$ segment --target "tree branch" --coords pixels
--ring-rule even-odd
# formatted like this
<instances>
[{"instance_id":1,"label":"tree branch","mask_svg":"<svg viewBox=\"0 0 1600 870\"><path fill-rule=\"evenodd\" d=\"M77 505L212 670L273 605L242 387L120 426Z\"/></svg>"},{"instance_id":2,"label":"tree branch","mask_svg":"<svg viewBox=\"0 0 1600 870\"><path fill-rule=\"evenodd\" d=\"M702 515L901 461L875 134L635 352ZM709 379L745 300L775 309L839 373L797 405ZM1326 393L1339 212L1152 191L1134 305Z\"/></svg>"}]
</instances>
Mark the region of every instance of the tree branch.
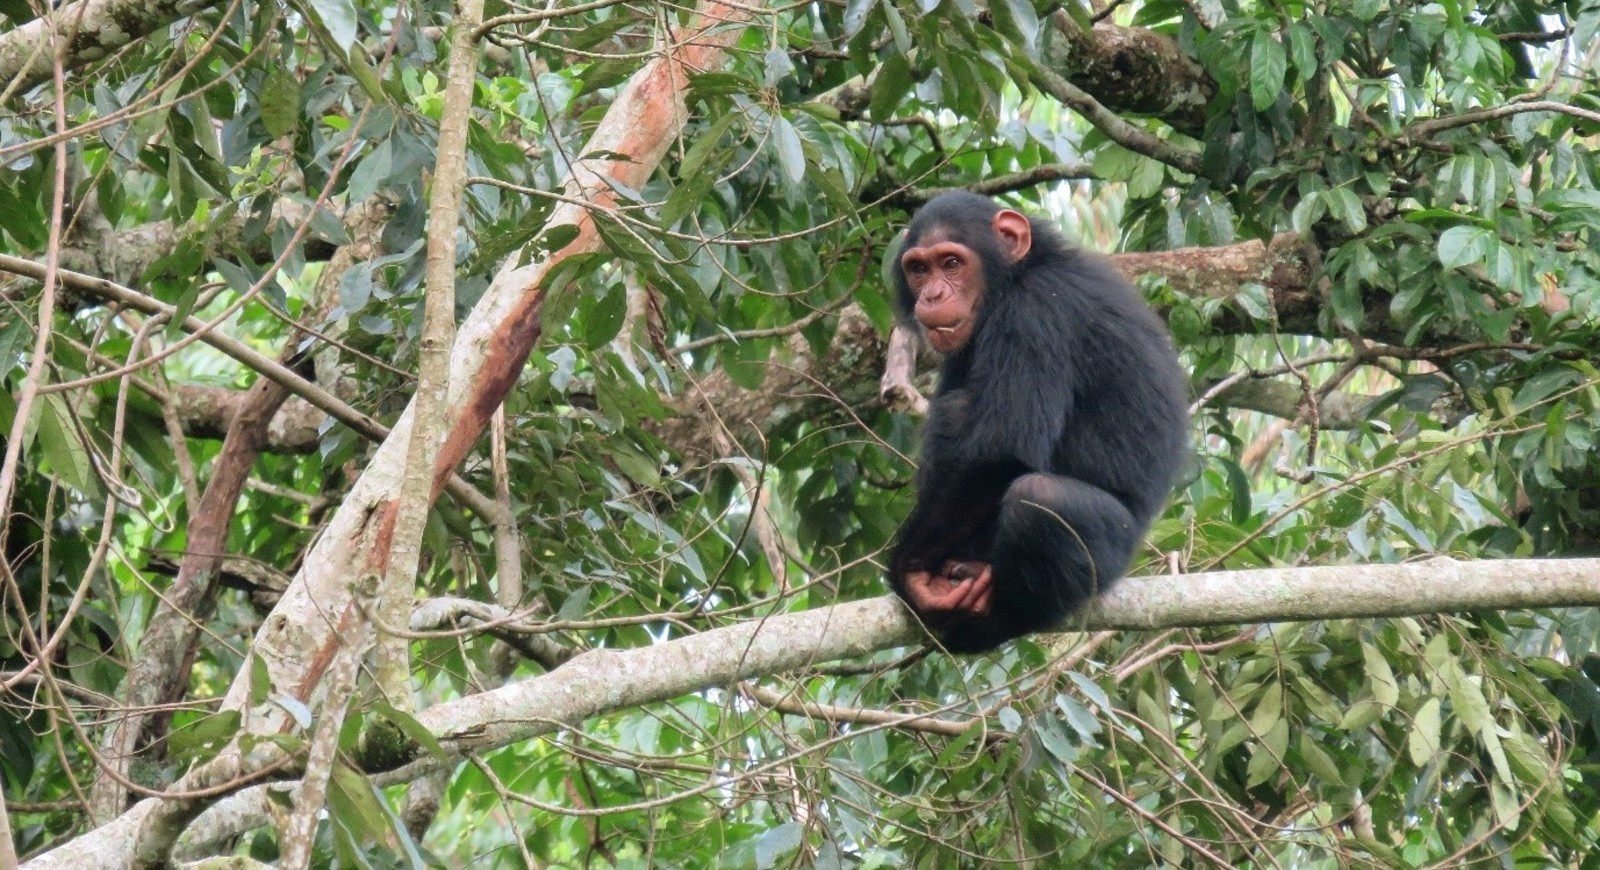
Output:
<instances>
[{"instance_id":1,"label":"tree branch","mask_svg":"<svg viewBox=\"0 0 1600 870\"><path fill-rule=\"evenodd\" d=\"M1406 132L1409 137L1415 139L1426 139L1448 130L1532 112L1552 112L1569 115L1594 123L1600 123L1600 113L1558 101L1546 100L1537 100L1518 103L1512 103L1465 112L1457 115L1432 119L1415 124Z\"/></svg>"},{"instance_id":2,"label":"tree branch","mask_svg":"<svg viewBox=\"0 0 1600 870\"><path fill-rule=\"evenodd\" d=\"M576 724L592 716L837 659L856 657L918 640L921 630L896 598L884 596L719 629L657 645L626 650L595 650L579 656L555 672L431 708L419 716L452 755L489 750L544 734L564 724ZM1126 578L1069 625L1074 631L1141 630L1271 622L1408 616L1469 611L1600 605L1600 559L1464 561L1441 558L1406 564L1236 571Z\"/></svg>"},{"instance_id":3,"label":"tree branch","mask_svg":"<svg viewBox=\"0 0 1600 870\"><path fill-rule=\"evenodd\" d=\"M82 0L59 7L49 15L26 23L0 36L0 82L14 86L13 94L25 93L51 77L54 52L50 35L58 32L67 46L61 62L67 70L104 58L117 50L180 18L219 4L216 0Z\"/></svg>"},{"instance_id":4,"label":"tree branch","mask_svg":"<svg viewBox=\"0 0 1600 870\"><path fill-rule=\"evenodd\" d=\"M1193 176L1201 176L1202 163L1199 151L1181 148L1131 123L1110 110L1091 95L1059 74L1044 68L1037 68L1033 73L1034 82L1044 91L1079 114L1108 137L1123 147L1178 169Z\"/></svg>"},{"instance_id":5,"label":"tree branch","mask_svg":"<svg viewBox=\"0 0 1600 870\"><path fill-rule=\"evenodd\" d=\"M1272 416L1290 420L1298 415L1305 394L1299 386L1281 381L1261 378L1246 378L1227 387L1215 397L1215 403L1229 407L1255 411ZM1358 394L1335 392L1318 402L1318 428L1325 430L1348 430L1357 427L1366 419L1362 410L1373 401L1373 397Z\"/></svg>"},{"instance_id":6,"label":"tree branch","mask_svg":"<svg viewBox=\"0 0 1600 870\"><path fill-rule=\"evenodd\" d=\"M995 175L969 185L894 190L899 182L891 182L883 186L893 191L881 196L883 202L910 210L927 203L942 193L958 189L989 196L995 196L1062 180L1095 178L1092 166L1085 162L1045 164L1017 172Z\"/></svg>"}]
</instances>

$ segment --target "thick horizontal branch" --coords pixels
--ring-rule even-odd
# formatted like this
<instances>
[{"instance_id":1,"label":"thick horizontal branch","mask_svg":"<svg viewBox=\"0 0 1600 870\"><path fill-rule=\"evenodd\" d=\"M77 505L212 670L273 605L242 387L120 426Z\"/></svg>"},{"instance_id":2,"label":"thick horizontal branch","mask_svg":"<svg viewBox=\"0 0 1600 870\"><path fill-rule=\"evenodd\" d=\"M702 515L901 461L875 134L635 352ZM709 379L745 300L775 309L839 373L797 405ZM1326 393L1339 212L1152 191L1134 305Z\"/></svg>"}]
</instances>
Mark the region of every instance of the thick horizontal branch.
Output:
<instances>
[{"instance_id":1,"label":"thick horizontal branch","mask_svg":"<svg viewBox=\"0 0 1600 870\"><path fill-rule=\"evenodd\" d=\"M1214 247L1192 247L1164 251L1120 253L1110 258L1129 278L1158 277L1180 295L1201 299L1232 300L1252 283L1264 286L1276 311L1277 326L1283 333L1317 333L1322 301L1313 282L1320 269L1321 255L1316 246L1294 234L1284 233L1264 242L1255 240ZM1216 328L1227 333L1264 332L1262 325L1242 310L1225 310Z\"/></svg>"},{"instance_id":2,"label":"thick horizontal branch","mask_svg":"<svg viewBox=\"0 0 1600 870\"><path fill-rule=\"evenodd\" d=\"M549 674L431 708L420 716L452 755L509 745L597 715L833 660L851 658L915 641L921 631L897 599L886 596L793 614L785 614L642 648L590 651ZM1441 558L1407 564L1253 570L1125 579L1073 623L1071 630L1156 629L1310 620L1408 616L1455 612L1600 605L1600 559L1461 561Z\"/></svg>"},{"instance_id":3,"label":"thick horizontal branch","mask_svg":"<svg viewBox=\"0 0 1600 870\"><path fill-rule=\"evenodd\" d=\"M1511 610L1600 605L1600 559L1483 560L1465 561L1439 557L1411 563L1230 571L1125 579L1086 613L1079 628L1086 630L1175 628L1254 623L1411 616L1490 610Z\"/></svg>"}]
</instances>

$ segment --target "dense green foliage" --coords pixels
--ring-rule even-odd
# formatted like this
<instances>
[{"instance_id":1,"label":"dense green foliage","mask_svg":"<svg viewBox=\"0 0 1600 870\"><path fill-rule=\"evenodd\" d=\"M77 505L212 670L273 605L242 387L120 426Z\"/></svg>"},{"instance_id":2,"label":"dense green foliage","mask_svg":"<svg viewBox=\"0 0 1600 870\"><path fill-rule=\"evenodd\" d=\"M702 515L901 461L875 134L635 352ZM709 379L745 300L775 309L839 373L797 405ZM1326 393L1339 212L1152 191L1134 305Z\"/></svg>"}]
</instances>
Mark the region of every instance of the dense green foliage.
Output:
<instances>
[{"instance_id":1,"label":"dense green foliage","mask_svg":"<svg viewBox=\"0 0 1600 870\"><path fill-rule=\"evenodd\" d=\"M730 622L882 593L881 552L909 506L918 419L885 409L875 389L891 319L881 259L912 206L936 189L998 181L1009 204L1053 217L1090 248L1145 251L1190 247L1200 273L1222 247L1283 234L1315 264L1298 280L1259 265L1250 277L1142 282L1172 326L1198 395L1192 464L1137 572L1580 554L1600 542L1600 371L1598 3L1573 2L1032 4L1029 0L851 0L783 7L746 25L727 66L690 75L687 128L658 172L600 224L606 247L552 285L543 338L506 405L511 497L523 538L524 598L567 650L643 645ZM344 864L532 867L1021 866L1600 866L1599 617L1573 610L1039 638L979 660L898 651L611 715L456 769L436 820L416 839L345 783L331 801L323 857ZM0 111L0 252L44 262L55 195L66 199L60 265L124 283L263 351L309 346L318 384L387 423L412 392L448 4L312 0L211 8L68 75L62 118L45 83ZM0 773L19 852L92 828L82 807L99 738L190 525L226 420L203 404L257 378L171 324L58 287L44 359L36 355L41 287L19 279L0 286L0 436L16 454L0 584ZM457 300L463 315L515 252L541 238L567 166L626 79L689 25L689 10L636 2L494 28L474 97ZM340 424L269 442L232 517L227 552L290 574L374 445ZM225 741L237 721L212 715L270 605L226 576L204 618L171 739L142 755L133 779L160 787ZM420 596L496 599L495 555L483 521L446 497L427 528ZM483 636L450 634L412 645L422 703L540 672ZM772 698L793 696L866 712L944 706L955 729L898 729L776 712ZM332 248L376 239L380 247L318 290ZM77 690L66 697L19 676L54 632L50 675ZM277 851L270 826L237 846L264 859ZM30 375L46 386L19 423L17 393ZM492 493L490 462L474 458L461 474ZM357 725L379 717L364 695L350 714ZM384 209L376 230L356 217L357 206Z\"/></svg>"}]
</instances>

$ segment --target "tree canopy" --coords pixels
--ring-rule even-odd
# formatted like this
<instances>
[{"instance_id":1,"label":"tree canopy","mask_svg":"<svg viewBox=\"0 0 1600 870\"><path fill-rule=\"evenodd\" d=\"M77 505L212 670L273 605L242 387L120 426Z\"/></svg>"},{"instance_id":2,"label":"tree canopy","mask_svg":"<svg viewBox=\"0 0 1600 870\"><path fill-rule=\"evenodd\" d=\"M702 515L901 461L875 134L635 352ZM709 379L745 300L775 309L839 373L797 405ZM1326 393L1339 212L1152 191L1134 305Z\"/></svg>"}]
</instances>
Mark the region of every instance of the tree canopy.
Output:
<instances>
[{"instance_id":1,"label":"tree canopy","mask_svg":"<svg viewBox=\"0 0 1600 870\"><path fill-rule=\"evenodd\" d=\"M1600 866L1600 369L1600 2L1291 3L1148 0L822 0L808 4L303 0L283 3L0 2L0 867L309 866L703 867ZM1168 322L1192 385L1191 460L1125 581L1074 623L983 657L954 658L933 647L882 584L886 549L913 499L917 436L936 362L892 317L888 253L915 207L955 187L996 196L1112 259Z\"/></svg>"}]
</instances>

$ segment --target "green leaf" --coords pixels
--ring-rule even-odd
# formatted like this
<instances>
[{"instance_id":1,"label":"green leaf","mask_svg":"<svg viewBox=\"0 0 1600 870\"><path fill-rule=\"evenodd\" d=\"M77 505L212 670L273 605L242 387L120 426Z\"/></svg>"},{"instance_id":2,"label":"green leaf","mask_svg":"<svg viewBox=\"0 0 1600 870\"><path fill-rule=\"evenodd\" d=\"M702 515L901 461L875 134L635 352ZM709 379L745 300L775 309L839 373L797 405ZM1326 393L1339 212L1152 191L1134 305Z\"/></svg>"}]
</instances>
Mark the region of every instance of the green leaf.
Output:
<instances>
[{"instance_id":1,"label":"green leaf","mask_svg":"<svg viewBox=\"0 0 1600 870\"><path fill-rule=\"evenodd\" d=\"M1348 188L1339 187L1326 190L1323 195L1331 214L1338 218L1352 233L1360 233L1367 228L1367 218L1359 197Z\"/></svg>"},{"instance_id":2,"label":"green leaf","mask_svg":"<svg viewBox=\"0 0 1600 870\"><path fill-rule=\"evenodd\" d=\"M213 264L216 270L223 278L233 291L242 295L248 292L257 280L253 274L244 267L228 260L218 259ZM193 300L189 300L189 304L180 303L178 307L178 316L174 317L175 322L179 323L192 312Z\"/></svg>"},{"instance_id":3,"label":"green leaf","mask_svg":"<svg viewBox=\"0 0 1600 870\"><path fill-rule=\"evenodd\" d=\"M1068 675L1071 680L1086 697L1103 711L1110 715L1116 709L1105 690L1088 676L1075 670L1069 670Z\"/></svg>"},{"instance_id":4,"label":"green leaf","mask_svg":"<svg viewBox=\"0 0 1600 870\"><path fill-rule=\"evenodd\" d=\"M270 673L266 660L259 655L252 654L249 658L250 677L249 686L249 696L251 705L256 706L263 704L268 700L271 690L271 682Z\"/></svg>"},{"instance_id":5,"label":"green leaf","mask_svg":"<svg viewBox=\"0 0 1600 870\"><path fill-rule=\"evenodd\" d=\"M305 7L316 14L336 45L349 48L355 46L358 36L357 17L358 13L352 0L311 0Z\"/></svg>"},{"instance_id":6,"label":"green leaf","mask_svg":"<svg viewBox=\"0 0 1600 870\"><path fill-rule=\"evenodd\" d=\"M878 4L878 0L849 0L843 16L844 34L847 39L853 37L863 29L868 16Z\"/></svg>"},{"instance_id":7,"label":"green leaf","mask_svg":"<svg viewBox=\"0 0 1600 870\"><path fill-rule=\"evenodd\" d=\"M1520 823L1521 803L1515 790L1507 783L1497 780L1490 783L1490 797L1496 819L1509 831L1515 831Z\"/></svg>"},{"instance_id":8,"label":"green leaf","mask_svg":"<svg viewBox=\"0 0 1600 870\"><path fill-rule=\"evenodd\" d=\"M98 478L93 473L91 458L76 433L71 409L60 394L51 394L36 398L35 411L37 423L36 437L49 469L63 483L90 497L98 497L101 492Z\"/></svg>"},{"instance_id":9,"label":"green leaf","mask_svg":"<svg viewBox=\"0 0 1600 870\"><path fill-rule=\"evenodd\" d=\"M1096 177L1109 181L1126 180L1132 177L1137 167L1138 155L1119 146L1109 144L1097 149L1091 159L1093 171Z\"/></svg>"},{"instance_id":10,"label":"green leaf","mask_svg":"<svg viewBox=\"0 0 1600 870\"><path fill-rule=\"evenodd\" d=\"M1282 683L1275 681L1268 684L1257 703L1250 721L1252 730L1259 734L1267 733L1275 727L1282 718L1284 697Z\"/></svg>"},{"instance_id":11,"label":"green leaf","mask_svg":"<svg viewBox=\"0 0 1600 870\"><path fill-rule=\"evenodd\" d=\"M1231 460L1224 460L1222 465L1226 475L1231 498L1229 502L1231 519L1235 524L1243 526L1249 519L1252 511L1252 497L1249 478L1239 464Z\"/></svg>"},{"instance_id":12,"label":"green leaf","mask_svg":"<svg viewBox=\"0 0 1600 870\"><path fill-rule=\"evenodd\" d=\"M1407 744L1410 759L1415 766L1422 767L1432 761L1437 755L1441 747L1442 715L1440 700L1435 697L1429 697L1413 716Z\"/></svg>"},{"instance_id":13,"label":"green leaf","mask_svg":"<svg viewBox=\"0 0 1600 870\"><path fill-rule=\"evenodd\" d=\"M878 121L885 121L893 117L895 109L909 91L912 84L912 80L909 66L903 55L895 54L885 59L879 67L877 77L873 84L873 91L869 106L869 111L872 118Z\"/></svg>"},{"instance_id":14,"label":"green leaf","mask_svg":"<svg viewBox=\"0 0 1600 870\"><path fill-rule=\"evenodd\" d=\"M1496 724L1481 688L1482 679L1481 675L1468 675L1461 672L1459 668L1454 668L1448 674L1445 682L1454 713L1472 734L1481 736L1494 734Z\"/></svg>"},{"instance_id":15,"label":"green leaf","mask_svg":"<svg viewBox=\"0 0 1600 870\"><path fill-rule=\"evenodd\" d=\"M1358 330L1365 318L1365 310L1359 282L1351 277L1346 277L1333 284L1330 299L1334 315L1340 324L1349 329Z\"/></svg>"},{"instance_id":16,"label":"green leaf","mask_svg":"<svg viewBox=\"0 0 1600 870\"><path fill-rule=\"evenodd\" d=\"M392 179L393 153L390 143L386 140L377 144L366 156L362 158L351 173L346 188L347 201L353 203L363 201Z\"/></svg>"},{"instance_id":17,"label":"green leaf","mask_svg":"<svg viewBox=\"0 0 1600 870\"><path fill-rule=\"evenodd\" d=\"M186 761L201 760L212 757L231 742L240 729L241 715L237 710L227 710L204 716L173 730L168 736L168 746L175 756Z\"/></svg>"},{"instance_id":18,"label":"green leaf","mask_svg":"<svg viewBox=\"0 0 1600 870\"><path fill-rule=\"evenodd\" d=\"M881 8L894 43L896 50L902 55L907 54L913 50L914 44L902 16L893 3L884 3Z\"/></svg>"},{"instance_id":19,"label":"green leaf","mask_svg":"<svg viewBox=\"0 0 1600 870\"><path fill-rule=\"evenodd\" d=\"M1289 22L1287 29L1289 54L1292 59L1298 81L1302 83L1308 81L1318 70L1318 63L1315 50L1314 38L1309 28L1300 22Z\"/></svg>"},{"instance_id":20,"label":"green leaf","mask_svg":"<svg viewBox=\"0 0 1600 870\"><path fill-rule=\"evenodd\" d=\"M1289 729L1288 720L1280 718L1275 721L1271 730L1262 735L1260 740L1250 746L1250 757L1247 766L1247 786L1252 788L1266 782L1277 775L1284 766L1283 752L1287 745Z\"/></svg>"},{"instance_id":21,"label":"green leaf","mask_svg":"<svg viewBox=\"0 0 1600 870\"><path fill-rule=\"evenodd\" d=\"M580 619L586 614L593 591L593 586L583 585L574 590L566 599L556 613L556 619L563 621Z\"/></svg>"},{"instance_id":22,"label":"green leaf","mask_svg":"<svg viewBox=\"0 0 1600 870\"><path fill-rule=\"evenodd\" d=\"M576 240L580 233L579 227L571 224L559 224L553 226L549 226L524 248L522 255L526 258L535 258L560 251Z\"/></svg>"},{"instance_id":23,"label":"green leaf","mask_svg":"<svg viewBox=\"0 0 1600 870\"><path fill-rule=\"evenodd\" d=\"M1392 707L1399 702L1399 684L1386 658L1376 646L1367 642L1362 642L1361 648L1367 680L1367 686L1376 701L1386 707Z\"/></svg>"},{"instance_id":24,"label":"green leaf","mask_svg":"<svg viewBox=\"0 0 1600 870\"><path fill-rule=\"evenodd\" d=\"M1371 726L1383 717L1387 709L1374 701L1362 701L1351 706L1339 721L1338 728L1343 731L1352 732L1361 731Z\"/></svg>"},{"instance_id":25,"label":"green leaf","mask_svg":"<svg viewBox=\"0 0 1600 870\"><path fill-rule=\"evenodd\" d=\"M1262 30L1257 32L1252 42L1250 62L1250 84L1252 104L1256 112L1264 112L1272 106L1283 92L1287 63L1282 45L1275 40L1270 32Z\"/></svg>"},{"instance_id":26,"label":"green leaf","mask_svg":"<svg viewBox=\"0 0 1600 870\"><path fill-rule=\"evenodd\" d=\"M1041 717L1035 720L1035 732L1045 750L1058 761L1066 765L1074 763L1078 756L1078 750L1066 733L1057 719L1046 717Z\"/></svg>"},{"instance_id":27,"label":"green leaf","mask_svg":"<svg viewBox=\"0 0 1600 870\"><path fill-rule=\"evenodd\" d=\"M186 321L192 315L194 307L198 302L203 284L197 280L191 280L184 286L174 305L174 311L165 328L165 333L169 339L176 340L183 334ZM230 279L229 273L225 269L238 269L235 265L224 260L218 260L213 263L225 279ZM247 280L242 287L229 281L236 292L247 292L252 283Z\"/></svg>"},{"instance_id":28,"label":"green leaf","mask_svg":"<svg viewBox=\"0 0 1600 870\"><path fill-rule=\"evenodd\" d=\"M604 346L618 335L626 316L627 301L625 287L617 282L611 286L605 295L590 306L584 315L584 330L585 344L591 351Z\"/></svg>"},{"instance_id":29,"label":"green leaf","mask_svg":"<svg viewBox=\"0 0 1600 870\"><path fill-rule=\"evenodd\" d=\"M1021 46L1031 55L1035 50L1040 27L1038 16L1030 0L999 0L990 4L990 9L993 15L996 29Z\"/></svg>"},{"instance_id":30,"label":"green leaf","mask_svg":"<svg viewBox=\"0 0 1600 870\"><path fill-rule=\"evenodd\" d=\"M793 185L798 185L804 180L806 167L804 149L797 130L788 119L776 114L773 118L773 143L778 155L780 166L787 181Z\"/></svg>"},{"instance_id":31,"label":"green leaf","mask_svg":"<svg viewBox=\"0 0 1600 870\"><path fill-rule=\"evenodd\" d=\"M722 359L728 376L739 386L753 390L759 388L767 376L772 346L770 340L760 339L743 340L736 345L723 351Z\"/></svg>"},{"instance_id":32,"label":"green leaf","mask_svg":"<svg viewBox=\"0 0 1600 870\"><path fill-rule=\"evenodd\" d=\"M767 52L764 58L764 80L767 87L775 87L784 79L794 74L795 67L787 52L780 48L774 47Z\"/></svg>"},{"instance_id":33,"label":"green leaf","mask_svg":"<svg viewBox=\"0 0 1600 870\"><path fill-rule=\"evenodd\" d=\"M1067 724L1077 732L1080 742L1090 744L1102 729L1101 723L1085 705L1070 695L1063 693L1057 695L1055 700L1058 708L1064 714Z\"/></svg>"},{"instance_id":34,"label":"green leaf","mask_svg":"<svg viewBox=\"0 0 1600 870\"><path fill-rule=\"evenodd\" d=\"M1327 205L1323 198L1325 191L1315 191L1305 194L1296 205L1291 214L1291 227L1294 231L1303 235L1310 231L1313 225L1326 213Z\"/></svg>"},{"instance_id":35,"label":"green leaf","mask_svg":"<svg viewBox=\"0 0 1600 870\"><path fill-rule=\"evenodd\" d=\"M1313 738L1310 732L1302 731L1297 746L1300 757L1312 774L1322 781L1335 785L1344 785L1344 779L1338 764L1332 758Z\"/></svg>"},{"instance_id":36,"label":"green leaf","mask_svg":"<svg viewBox=\"0 0 1600 870\"><path fill-rule=\"evenodd\" d=\"M720 145L721 141L739 118L736 113L729 113L719 118L697 136L686 152L678 168L678 178L688 179L698 174L712 151Z\"/></svg>"},{"instance_id":37,"label":"green leaf","mask_svg":"<svg viewBox=\"0 0 1600 870\"><path fill-rule=\"evenodd\" d=\"M365 776L342 761L335 761L329 778L327 810L332 821L344 829L358 842L365 844L384 842L392 830L388 814L384 811L381 801L370 782Z\"/></svg>"},{"instance_id":38,"label":"green leaf","mask_svg":"<svg viewBox=\"0 0 1600 870\"><path fill-rule=\"evenodd\" d=\"M182 111L173 111L167 115L168 126L176 157L193 170L193 177L203 182L215 192L224 193L230 189L230 181L227 169L221 165L209 150L202 145L194 124ZM210 127L208 122L204 127L209 133Z\"/></svg>"},{"instance_id":39,"label":"green leaf","mask_svg":"<svg viewBox=\"0 0 1600 870\"><path fill-rule=\"evenodd\" d=\"M793 852L801 846L804 828L796 822L786 822L768 830L757 840L755 846L756 864L759 870L767 870L777 865L780 858Z\"/></svg>"},{"instance_id":40,"label":"green leaf","mask_svg":"<svg viewBox=\"0 0 1600 870\"><path fill-rule=\"evenodd\" d=\"M1440 237L1438 243L1438 257L1441 264L1448 269L1480 262L1486 257L1490 235L1488 230L1475 226L1457 226L1446 230Z\"/></svg>"},{"instance_id":41,"label":"green leaf","mask_svg":"<svg viewBox=\"0 0 1600 870\"><path fill-rule=\"evenodd\" d=\"M645 487L657 487L661 485L661 478L659 464L626 445L618 445L611 450L611 458L622 472L631 480ZM692 556L693 551L687 549L682 551Z\"/></svg>"},{"instance_id":42,"label":"green leaf","mask_svg":"<svg viewBox=\"0 0 1600 870\"><path fill-rule=\"evenodd\" d=\"M301 88L299 79L289 69L274 65L261 86L260 101L260 112L263 124L269 136L276 138L283 136L297 129L300 118Z\"/></svg>"}]
</instances>

